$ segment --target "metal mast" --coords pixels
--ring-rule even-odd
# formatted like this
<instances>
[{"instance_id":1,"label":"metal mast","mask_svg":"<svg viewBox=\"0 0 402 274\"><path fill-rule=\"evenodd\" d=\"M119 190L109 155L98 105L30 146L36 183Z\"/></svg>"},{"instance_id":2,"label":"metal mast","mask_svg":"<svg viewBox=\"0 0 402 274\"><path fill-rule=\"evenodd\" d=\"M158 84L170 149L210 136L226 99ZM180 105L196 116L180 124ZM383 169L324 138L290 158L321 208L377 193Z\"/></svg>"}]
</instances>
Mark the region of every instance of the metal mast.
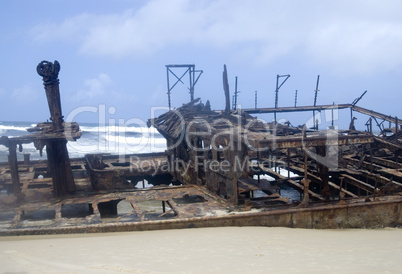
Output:
<instances>
[{"instance_id":1,"label":"metal mast","mask_svg":"<svg viewBox=\"0 0 402 274\"><path fill-rule=\"evenodd\" d=\"M257 109L257 99L258 91L255 91L255 109Z\"/></svg>"},{"instance_id":2,"label":"metal mast","mask_svg":"<svg viewBox=\"0 0 402 274\"><path fill-rule=\"evenodd\" d=\"M276 85L275 96L275 108L278 108L278 94L279 90L281 87L287 80L290 76L289 74L287 75L277 75ZM279 78L283 78L281 77L286 77L282 82L279 86ZM276 119L276 112L274 112L274 116L275 124L277 120Z\"/></svg>"},{"instance_id":3,"label":"metal mast","mask_svg":"<svg viewBox=\"0 0 402 274\"><path fill-rule=\"evenodd\" d=\"M234 108L232 109L236 110L237 108L237 99L239 91L238 92L237 86L237 82L238 78L236 75L235 80L235 86L234 101Z\"/></svg>"},{"instance_id":4,"label":"metal mast","mask_svg":"<svg viewBox=\"0 0 402 274\"><path fill-rule=\"evenodd\" d=\"M185 83L182 80L184 76L188 73L189 75L189 87L188 87L190 95L190 101L194 101L194 87L203 72L202 70L195 70L195 65L193 64L183 64L179 65L175 64L176 65L166 65L167 76L168 102L169 110L171 107L171 91L179 82L183 84ZM186 69L183 74L179 77L172 71L175 69L182 69L182 67ZM173 85L170 85L170 75L174 76L175 81Z\"/></svg>"},{"instance_id":5,"label":"metal mast","mask_svg":"<svg viewBox=\"0 0 402 274\"><path fill-rule=\"evenodd\" d=\"M319 89L318 90L319 84L320 75L317 76L317 81L316 86L314 100L314 106L316 106L317 96ZM313 109L313 121L314 129L318 130L318 123L316 123L315 115L315 111Z\"/></svg>"}]
</instances>

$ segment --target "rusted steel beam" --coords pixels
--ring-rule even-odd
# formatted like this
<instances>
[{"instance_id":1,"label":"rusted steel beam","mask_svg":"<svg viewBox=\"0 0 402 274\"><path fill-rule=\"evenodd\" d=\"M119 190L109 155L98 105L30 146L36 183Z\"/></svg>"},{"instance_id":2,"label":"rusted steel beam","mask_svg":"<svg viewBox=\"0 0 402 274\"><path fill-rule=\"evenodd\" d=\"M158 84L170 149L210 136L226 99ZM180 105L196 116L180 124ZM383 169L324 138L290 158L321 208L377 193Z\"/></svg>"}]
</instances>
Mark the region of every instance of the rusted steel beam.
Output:
<instances>
[{"instance_id":1,"label":"rusted steel beam","mask_svg":"<svg viewBox=\"0 0 402 274\"><path fill-rule=\"evenodd\" d=\"M402 146L398 144L394 143L392 143L388 141L383 138L375 136L374 135L375 144L381 147L387 148L391 150L392 151L398 151L402 150Z\"/></svg>"},{"instance_id":2,"label":"rusted steel beam","mask_svg":"<svg viewBox=\"0 0 402 274\"><path fill-rule=\"evenodd\" d=\"M374 161L374 156L373 158L373 162L377 162L376 164L373 164L367 161L360 161L356 159L345 157L344 158L344 159L360 168L365 168L363 169L369 170L373 169L372 171L378 174L378 173L389 178L393 178L393 179L398 181L402 181L402 172L398 171L398 169L392 168L388 168L381 165L381 161L378 158ZM358 170L361 172L365 172L365 170Z\"/></svg>"},{"instance_id":3,"label":"rusted steel beam","mask_svg":"<svg viewBox=\"0 0 402 274\"><path fill-rule=\"evenodd\" d=\"M352 107L352 105L350 104L340 104L338 105L328 105L308 106L289 107L269 108L261 108L247 109L243 109L241 110L245 112L251 114L273 113L276 112L293 112L314 111L320 111L328 109L343 109Z\"/></svg>"},{"instance_id":4,"label":"rusted steel beam","mask_svg":"<svg viewBox=\"0 0 402 274\"><path fill-rule=\"evenodd\" d=\"M402 164L398 163L394 161L389 160L378 157L372 157L372 161L377 164L383 166L387 168L397 169L401 169L402 168Z\"/></svg>"},{"instance_id":5,"label":"rusted steel beam","mask_svg":"<svg viewBox=\"0 0 402 274\"><path fill-rule=\"evenodd\" d=\"M393 180L402 181L402 172L398 170L394 169L387 168L383 168L383 169L377 171L380 173L380 174L389 178L392 178Z\"/></svg>"},{"instance_id":6,"label":"rusted steel beam","mask_svg":"<svg viewBox=\"0 0 402 274\"><path fill-rule=\"evenodd\" d=\"M388 115L383 114L375 111L366 109L355 105L353 105L352 108L352 110L377 118L379 118L383 120L388 121L392 123L401 124L402 120L400 120L395 117Z\"/></svg>"},{"instance_id":7,"label":"rusted steel beam","mask_svg":"<svg viewBox=\"0 0 402 274\"><path fill-rule=\"evenodd\" d=\"M374 193L374 186L373 186L355 178L347 174L342 174L342 177L346 179L347 183L351 184L357 187L366 191L367 192Z\"/></svg>"},{"instance_id":8,"label":"rusted steel beam","mask_svg":"<svg viewBox=\"0 0 402 274\"><path fill-rule=\"evenodd\" d=\"M328 181L328 186L329 186L350 196L355 198L358 197L357 195L343 188L340 188L339 186L332 182ZM321 178L309 172L307 177L312 181L316 182L320 184L323 184L323 182ZM301 168L291 165L290 167L291 171L299 173L301 173L305 171Z\"/></svg>"},{"instance_id":9,"label":"rusted steel beam","mask_svg":"<svg viewBox=\"0 0 402 274\"><path fill-rule=\"evenodd\" d=\"M363 168L371 171L375 171L383 168L382 166L375 164L373 164L369 162L364 160L364 158L360 159L360 160L352 158L352 155L347 155L349 156L344 156L343 159L348 163L355 166L360 169ZM374 170L371 170L372 169Z\"/></svg>"},{"instance_id":10,"label":"rusted steel beam","mask_svg":"<svg viewBox=\"0 0 402 274\"><path fill-rule=\"evenodd\" d=\"M276 107L268 108L242 109L242 111L252 114L272 113L279 112L293 112L314 111L320 111L328 109L343 109L350 108L354 111L360 112L360 113L364 114L397 124L401 124L402 120L395 117L370 110L351 104L339 104L337 105L328 105L310 106L288 107L284 107L274 108Z\"/></svg>"},{"instance_id":11,"label":"rusted steel beam","mask_svg":"<svg viewBox=\"0 0 402 274\"><path fill-rule=\"evenodd\" d=\"M355 177L358 176L364 179L367 179L373 181L378 180L376 181L382 185L385 185L389 183L392 183L399 186L402 186L402 183L396 181L389 178L383 176L377 173L372 173L368 171L363 169L359 169L358 171L346 169L343 170L348 173L350 175Z\"/></svg>"},{"instance_id":12,"label":"rusted steel beam","mask_svg":"<svg viewBox=\"0 0 402 274\"><path fill-rule=\"evenodd\" d=\"M372 135L364 134L359 135L345 135L329 136L328 139L325 135L323 136L308 136L304 138L303 136L292 136L280 137L276 136L269 138L268 135L266 139L261 138L254 140L250 138L250 143L253 142L257 143L260 148L268 147L272 147L274 144L277 149L292 148L315 147L337 145L335 146L340 146L358 144L373 143L374 139Z\"/></svg>"}]
</instances>

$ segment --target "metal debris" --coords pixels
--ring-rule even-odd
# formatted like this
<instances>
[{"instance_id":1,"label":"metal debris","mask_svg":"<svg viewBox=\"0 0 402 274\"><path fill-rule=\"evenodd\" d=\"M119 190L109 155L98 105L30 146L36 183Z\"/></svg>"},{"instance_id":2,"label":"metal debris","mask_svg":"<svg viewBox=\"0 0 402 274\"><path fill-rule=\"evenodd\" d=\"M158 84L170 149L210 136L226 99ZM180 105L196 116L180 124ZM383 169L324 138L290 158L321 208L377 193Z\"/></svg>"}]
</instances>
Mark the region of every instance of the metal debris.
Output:
<instances>
[{"instance_id":1,"label":"metal debris","mask_svg":"<svg viewBox=\"0 0 402 274\"><path fill-rule=\"evenodd\" d=\"M397 226L401 224L402 187L401 136L398 118L385 115L358 107L354 104L277 108L230 109L230 98L226 67L223 74L226 105L224 112L211 110L210 102L203 104L199 98L148 121L148 126L154 126L167 141L167 152L136 155L115 155L90 154L80 159L69 159L65 144L82 136L77 123L63 123L62 117L58 81L59 64L44 61L38 65L38 72L43 77L52 122L40 123L25 136L10 138L6 136L1 137L0 144L9 148L9 163L0 163L0 189L8 195L0 195L0 235L117 231L236 225L255 225L315 228L335 228ZM368 115L381 127L381 137L374 136L371 131L365 132L354 130L312 130L305 127L292 127L290 123L264 123L249 114L256 113L312 111L347 107ZM48 159L44 161L31 161L28 157L22 162L17 162L16 149L24 144L33 142L38 150L46 148ZM389 128L384 128L384 120L389 122Z\"/></svg>"}]
</instances>

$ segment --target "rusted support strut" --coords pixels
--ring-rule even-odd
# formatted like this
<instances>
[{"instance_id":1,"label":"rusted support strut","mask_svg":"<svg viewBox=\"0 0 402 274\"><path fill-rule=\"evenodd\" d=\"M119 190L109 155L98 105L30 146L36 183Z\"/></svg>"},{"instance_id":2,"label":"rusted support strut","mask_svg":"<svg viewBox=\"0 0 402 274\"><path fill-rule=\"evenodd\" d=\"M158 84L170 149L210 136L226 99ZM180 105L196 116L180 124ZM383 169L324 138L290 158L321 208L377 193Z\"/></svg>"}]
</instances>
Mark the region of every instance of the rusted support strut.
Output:
<instances>
[{"instance_id":1,"label":"rusted support strut","mask_svg":"<svg viewBox=\"0 0 402 274\"><path fill-rule=\"evenodd\" d=\"M62 196L70 192L70 193L75 191L75 185L69 157L66 145L68 140L64 139L60 140L61 139L51 140L46 141L46 148L49 168L51 171L53 182L53 192L54 196ZM56 61L53 63L47 61L43 61L37 65L37 70L38 74L43 77L44 86L47 98L54 132L64 131L60 98L58 74L60 70L60 64Z\"/></svg>"}]
</instances>

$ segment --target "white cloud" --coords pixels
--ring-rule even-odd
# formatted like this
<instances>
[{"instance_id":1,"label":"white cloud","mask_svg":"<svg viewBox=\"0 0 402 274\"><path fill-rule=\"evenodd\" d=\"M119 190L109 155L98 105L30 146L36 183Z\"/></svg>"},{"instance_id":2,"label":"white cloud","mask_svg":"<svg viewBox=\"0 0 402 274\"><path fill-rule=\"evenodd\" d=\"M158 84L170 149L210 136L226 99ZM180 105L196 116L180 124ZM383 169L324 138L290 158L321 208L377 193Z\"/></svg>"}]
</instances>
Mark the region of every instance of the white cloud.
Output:
<instances>
[{"instance_id":1,"label":"white cloud","mask_svg":"<svg viewBox=\"0 0 402 274\"><path fill-rule=\"evenodd\" d=\"M96 16L84 13L82 14L65 19L62 23L50 22L43 22L35 26L31 29L31 33L33 37L35 42L40 43L44 43L56 40L60 40L64 42L82 42L82 41L88 33L90 31L90 27L95 24Z\"/></svg>"},{"instance_id":2,"label":"white cloud","mask_svg":"<svg viewBox=\"0 0 402 274\"><path fill-rule=\"evenodd\" d=\"M364 74L378 70L385 71L392 69L396 69L401 65L402 55L400 49L402 45L402 22L398 24L391 24L387 22L381 23L377 23L368 21L352 22L350 21L345 23L334 23L318 30L316 33L311 35L311 43L307 48L308 54L314 58L315 63L324 63L341 71Z\"/></svg>"},{"instance_id":3,"label":"white cloud","mask_svg":"<svg viewBox=\"0 0 402 274\"><path fill-rule=\"evenodd\" d=\"M104 73L100 73L97 78L87 79L84 82L84 88L80 90L74 95L71 97L72 101L82 101L89 100L100 97L105 94L108 93L112 93L113 91L113 82L110 77L106 74Z\"/></svg>"},{"instance_id":4,"label":"white cloud","mask_svg":"<svg viewBox=\"0 0 402 274\"><path fill-rule=\"evenodd\" d=\"M217 49L232 53L240 58L244 55L251 63L269 64L272 60L293 54L302 57L315 65L329 66L338 71L368 73L378 70L391 70L400 67L402 63L402 54L399 50L402 46L402 20L398 13L402 7L402 3L393 0L373 1L352 0L326 1L265 1L259 0L251 1L229 0L205 1L175 0L170 1L160 0L150 0L141 9L106 15L84 14L65 19L61 24L54 23L44 24L34 27L33 32L36 41L48 41L54 39L78 43L80 52L84 54L110 56L117 58L136 57L151 55L163 49L174 50L178 45L202 47L212 51Z\"/></svg>"}]
</instances>

